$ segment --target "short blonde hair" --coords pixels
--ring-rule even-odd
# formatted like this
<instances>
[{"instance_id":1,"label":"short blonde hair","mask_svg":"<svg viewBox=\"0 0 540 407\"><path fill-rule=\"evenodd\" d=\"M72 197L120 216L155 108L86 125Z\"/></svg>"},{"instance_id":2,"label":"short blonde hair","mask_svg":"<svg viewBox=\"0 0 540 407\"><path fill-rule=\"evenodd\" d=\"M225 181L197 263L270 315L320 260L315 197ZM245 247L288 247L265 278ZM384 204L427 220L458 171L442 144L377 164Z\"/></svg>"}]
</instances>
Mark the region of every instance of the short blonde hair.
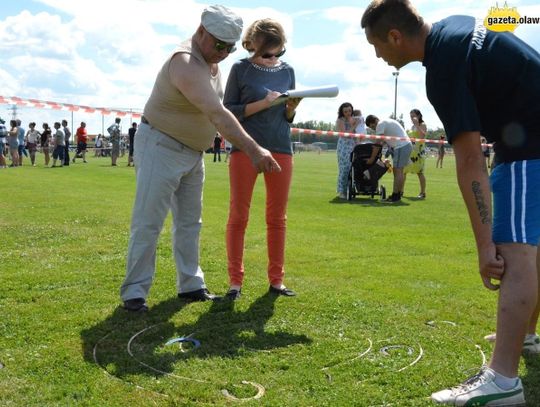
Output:
<instances>
[{"instance_id":1,"label":"short blonde hair","mask_svg":"<svg viewBox=\"0 0 540 407\"><path fill-rule=\"evenodd\" d=\"M269 18L257 20L248 27L243 37L242 42L243 48L250 52L256 52L256 55L261 55L273 48L283 48L286 41L286 37L282 25L278 22Z\"/></svg>"}]
</instances>

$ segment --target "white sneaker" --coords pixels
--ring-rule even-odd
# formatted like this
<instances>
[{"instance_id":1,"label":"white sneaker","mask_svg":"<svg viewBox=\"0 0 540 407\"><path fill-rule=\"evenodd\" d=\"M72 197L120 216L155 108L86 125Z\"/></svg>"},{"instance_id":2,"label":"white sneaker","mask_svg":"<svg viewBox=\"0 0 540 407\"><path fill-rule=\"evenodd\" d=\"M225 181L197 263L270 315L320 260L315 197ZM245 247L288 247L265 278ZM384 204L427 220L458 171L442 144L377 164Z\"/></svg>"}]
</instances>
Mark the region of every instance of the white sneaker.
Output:
<instances>
[{"instance_id":1,"label":"white sneaker","mask_svg":"<svg viewBox=\"0 0 540 407\"><path fill-rule=\"evenodd\" d=\"M519 377L516 386L508 390L501 389L494 381L495 375L493 371L487 367L483 367L477 375L473 376L459 386L450 389L446 389L432 394L431 398L436 402L443 404L455 406L525 406L525 399L521 381Z\"/></svg>"},{"instance_id":2,"label":"white sneaker","mask_svg":"<svg viewBox=\"0 0 540 407\"><path fill-rule=\"evenodd\" d=\"M529 355L540 354L540 338L538 335L534 335L529 337L525 339L522 350L523 353Z\"/></svg>"},{"instance_id":3,"label":"white sneaker","mask_svg":"<svg viewBox=\"0 0 540 407\"><path fill-rule=\"evenodd\" d=\"M526 337L523 344L522 353L531 355L536 354L540 354L540 337L535 334L534 336ZM491 334L487 335L483 338L489 342L496 342L496 333Z\"/></svg>"}]
</instances>

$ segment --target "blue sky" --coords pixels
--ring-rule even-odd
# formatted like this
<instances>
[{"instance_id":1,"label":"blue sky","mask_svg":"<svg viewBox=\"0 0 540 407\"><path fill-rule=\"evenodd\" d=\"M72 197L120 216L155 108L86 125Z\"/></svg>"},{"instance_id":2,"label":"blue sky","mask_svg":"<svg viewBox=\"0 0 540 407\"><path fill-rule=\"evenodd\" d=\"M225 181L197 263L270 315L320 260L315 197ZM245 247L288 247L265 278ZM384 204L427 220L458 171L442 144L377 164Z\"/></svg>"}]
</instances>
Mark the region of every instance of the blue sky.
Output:
<instances>
[{"instance_id":1,"label":"blue sky","mask_svg":"<svg viewBox=\"0 0 540 407\"><path fill-rule=\"evenodd\" d=\"M200 13L208 3L186 0L18 0L3 2L0 11L0 95L39 99L110 108L141 109L149 95L156 75L164 60L175 45L192 34L198 25ZM385 118L394 110L394 69L376 57L372 48L367 42L359 24L364 9L369 2L348 0L335 1L277 0L269 1L223 0L222 4L229 6L242 16L246 26L257 18L273 17L283 24L288 36L287 53L283 58L295 68L298 88L337 84L341 94L335 99L302 101L296 117L298 121L312 120L335 121L338 105L347 100L366 115L371 113ZM397 112L407 118L411 108L420 108L430 128L440 127L440 123L425 96L424 70L418 62L401 69L398 84ZM418 0L413 2L427 21L434 22L452 14L468 14L483 18L496 2L480 0ZM27 108L21 108L18 115L24 123L71 119L71 113ZM515 33L540 51L540 26L520 26ZM91 133L102 132L102 116L75 112L73 119L76 125L83 120L87 122ZM540 5L532 1L508 1L508 5L517 8L521 15L540 17ZM222 72L225 78L233 62L248 55L240 49L222 64ZM9 106L0 104L0 117L10 118ZM105 116L103 124L114 121L112 116ZM124 129L130 125L125 118Z\"/></svg>"}]
</instances>

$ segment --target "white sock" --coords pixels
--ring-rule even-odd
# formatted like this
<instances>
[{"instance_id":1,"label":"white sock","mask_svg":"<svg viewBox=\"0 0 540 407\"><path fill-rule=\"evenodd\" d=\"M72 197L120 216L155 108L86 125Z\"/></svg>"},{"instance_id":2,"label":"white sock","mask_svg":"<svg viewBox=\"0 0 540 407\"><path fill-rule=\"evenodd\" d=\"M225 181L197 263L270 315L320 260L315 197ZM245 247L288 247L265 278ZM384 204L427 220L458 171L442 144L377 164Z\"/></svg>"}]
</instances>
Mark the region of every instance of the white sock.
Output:
<instances>
[{"instance_id":1,"label":"white sock","mask_svg":"<svg viewBox=\"0 0 540 407\"><path fill-rule=\"evenodd\" d=\"M511 378L504 376L490 368L487 369L489 369L493 372L495 376L494 380L496 385L502 389L505 390L509 390L513 388L517 385L518 381L518 377Z\"/></svg>"}]
</instances>

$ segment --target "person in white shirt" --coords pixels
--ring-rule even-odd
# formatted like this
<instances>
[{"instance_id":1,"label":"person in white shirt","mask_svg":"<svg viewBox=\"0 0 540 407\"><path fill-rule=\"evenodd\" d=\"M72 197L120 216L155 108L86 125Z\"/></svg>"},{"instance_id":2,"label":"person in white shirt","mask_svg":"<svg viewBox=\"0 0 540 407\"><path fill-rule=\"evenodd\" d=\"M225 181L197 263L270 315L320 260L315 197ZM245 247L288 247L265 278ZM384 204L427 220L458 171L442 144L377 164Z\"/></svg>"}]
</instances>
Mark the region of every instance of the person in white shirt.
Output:
<instances>
[{"instance_id":1,"label":"person in white shirt","mask_svg":"<svg viewBox=\"0 0 540 407\"><path fill-rule=\"evenodd\" d=\"M357 122L357 124L354 132L358 134L366 134L366 126L364 117L363 117L361 112L358 108L353 111L353 117ZM360 142L363 143L367 141L372 142L368 139L360 139Z\"/></svg>"},{"instance_id":2,"label":"person in white shirt","mask_svg":"<svg viewBox=\"0 0 540 407\"><path fill-rule=\"evenodd\" d=\"M26 140L31 161L32 166L35 166L35 157L38 143L41 137L41 133L35 129L36 125L35 121L28 124L30 129L29 129L26 135Z\"/></svg>"},{"instance_id":3,"label":"person in white shirt","mask_svg":"<svg viewBox=\"0 0 540 407\"><path fill-rule=\"evenodd\" d=\"M390 138L383 140L393 151L393 171L394 179L392 195L388 199L389 202L399 202L403 193L404 183L404 167L408 164L410 155L412 150L412 144L405 130L400 123L392 119L387 119L381 120L377 117L373 115L368 115L366 119L366 125L373 130L375 130L376 135L382 135ZM376 157L371 157L366 164L372 164Z\"/></svg>"}]
</instances>

